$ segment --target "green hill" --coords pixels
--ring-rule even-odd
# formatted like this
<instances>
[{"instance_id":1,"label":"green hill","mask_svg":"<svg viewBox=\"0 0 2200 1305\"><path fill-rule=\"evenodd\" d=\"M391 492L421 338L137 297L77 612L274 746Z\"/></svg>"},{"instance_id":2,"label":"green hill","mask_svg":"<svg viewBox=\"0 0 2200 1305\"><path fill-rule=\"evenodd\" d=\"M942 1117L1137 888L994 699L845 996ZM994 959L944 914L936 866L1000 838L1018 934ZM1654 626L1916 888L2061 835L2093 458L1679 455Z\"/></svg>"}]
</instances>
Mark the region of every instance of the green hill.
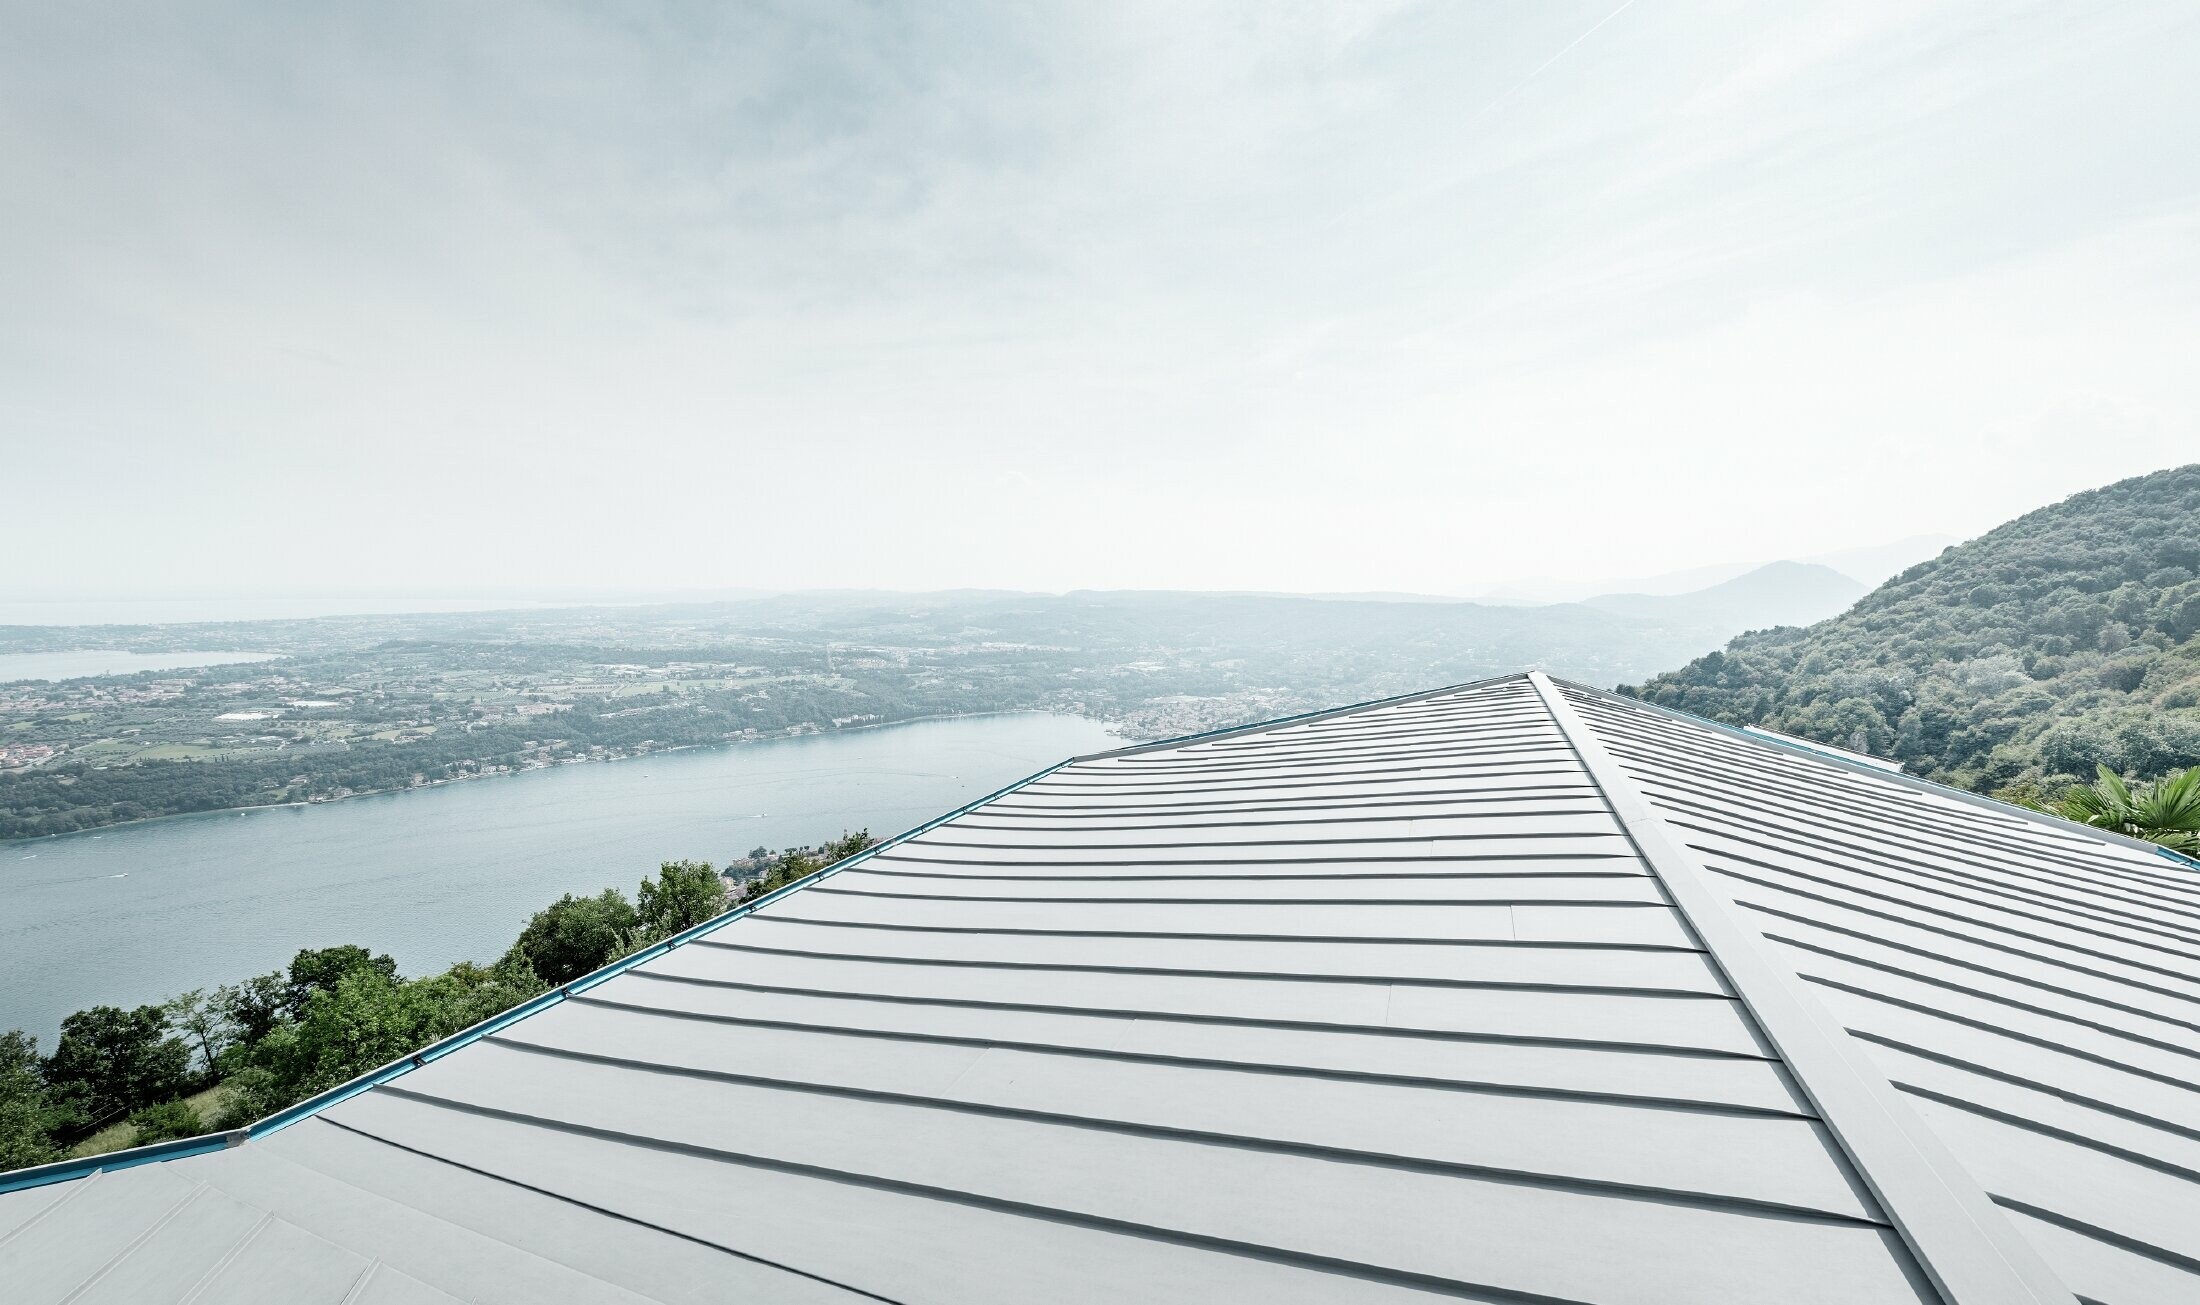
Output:
<instances>
[{"instance_id":1,"label":"green hill","mask_svg":"<svg viewBox=\"0 0 2200 1305\"><path fill-rule=\"evenodd\" d=\"M2119 482L2035 511L1904 572L1833 618L1805 628L1779 628L1743 634L1718 651L1622 692L1733 724L1755 724L1900 760L1910 772L1984 791L2054 787L2092 777L2096 762L2144 779L2200 762L2200 463Z\"/></svg>"}]
</instances>

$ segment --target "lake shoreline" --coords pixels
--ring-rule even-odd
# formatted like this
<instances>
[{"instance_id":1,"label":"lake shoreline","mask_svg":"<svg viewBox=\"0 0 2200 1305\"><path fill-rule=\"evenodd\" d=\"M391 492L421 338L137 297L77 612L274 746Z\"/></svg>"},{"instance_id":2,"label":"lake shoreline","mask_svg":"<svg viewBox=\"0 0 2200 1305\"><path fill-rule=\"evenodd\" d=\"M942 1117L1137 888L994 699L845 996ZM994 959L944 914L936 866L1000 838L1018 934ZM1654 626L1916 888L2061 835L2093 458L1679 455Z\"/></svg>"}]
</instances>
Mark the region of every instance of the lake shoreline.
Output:
<instances>
[{"instance_id":1,"label":"lake shoreline","mask_svg":"<svg viewBox=\"0 0 2200 1305\"><path fill-rule=\"evenodd\" d=\"M1066 758L1120 745L1102 722L1058 713L987 713L966 718L890 722L740 746L665 749L638 765L561 765L509 776L509 784L442 784L403 800L324 803L129 823L84 834L14 842L0 881L0 1030L20 1026L48 1047L66 1014L96 1005L134 1006L283 967L300 948L358 944L392 956L407 975L439 972L457 960L495 960L534 913L567 892L589 897L614 884L627 891L663 861L695 858L723 865L754 849L813 845L860 827L884 834L910 828Z\"/></svg>"},{"instance_id":2,"label":"lake shoreline","mask_svg":"<svg viewBox=\"0 0 2200 1305\"><path fill-rule=\"evenodd\" d=\"M405 786L352 791L341 796L300 801L210 808L109 822L69 831L0 839L0 852L98 834L117 829L145 826L164 822L268 810L303 809L330 806L360 798L385 797L487 780L508 779L531 773L580 766L606 765L678 753L724 750L811 737L828 737L930 722L1053 713L1040 709L1008 709L987 711L936 713L822 729L801 726L751 739L730 740L713 744L684 744L642 750L615 757L594 758L578 757L537 767L457 775ZM1112 727L1120 723L1094 717ZM1136 741L1124 739L1124 747Z\"/></svg>"}]
</instances>

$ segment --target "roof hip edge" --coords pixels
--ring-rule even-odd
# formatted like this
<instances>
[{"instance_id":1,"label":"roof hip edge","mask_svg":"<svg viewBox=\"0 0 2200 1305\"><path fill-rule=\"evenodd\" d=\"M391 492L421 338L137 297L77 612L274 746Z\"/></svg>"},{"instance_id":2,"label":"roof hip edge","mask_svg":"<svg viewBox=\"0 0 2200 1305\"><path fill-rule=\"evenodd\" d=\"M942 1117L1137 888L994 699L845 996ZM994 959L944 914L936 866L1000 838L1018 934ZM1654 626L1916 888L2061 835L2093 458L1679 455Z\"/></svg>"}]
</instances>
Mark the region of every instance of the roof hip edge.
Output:
<instances>
[{"instance_id":1,"label":"roof hip edge","mask_svg":"<svg viewBox=\"0 0 2200 1305\"><path fill-rule=\"evenodd\" d=\"M1630 840L1748 1012L1941 1297L1951 1305L2075 1305L2076 1298L1813 996L1767 953L1704 868L1676 837L1552 678L1537 670L1527 677L1608 802ZM1569 685L1575 691L1603 698L1601 691Z\"/></svg>"}]
</instances>

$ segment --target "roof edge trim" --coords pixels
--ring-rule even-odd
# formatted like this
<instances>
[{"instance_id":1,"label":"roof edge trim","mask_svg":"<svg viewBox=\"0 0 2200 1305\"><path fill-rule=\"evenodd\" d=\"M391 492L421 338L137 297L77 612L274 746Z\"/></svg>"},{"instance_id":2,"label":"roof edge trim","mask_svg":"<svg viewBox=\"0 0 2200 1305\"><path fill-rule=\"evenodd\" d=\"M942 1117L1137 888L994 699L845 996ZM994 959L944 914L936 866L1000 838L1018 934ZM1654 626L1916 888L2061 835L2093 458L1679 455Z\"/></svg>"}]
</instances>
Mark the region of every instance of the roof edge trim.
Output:
<instances>
[{"instance_id":1,"label":"roof edge trim","mask_svg":"<svg viewBox=\"0 0 2200 1305\"><path fill-rule=\"evenodd\" d=\"M398 1077L602 983L843 870L856 865L1075 763L1074 758L1063 760L741 905L729 910L478 1023L237 1130L134 1147L77 1159L67 1159L0 1175L0 1194L88 1177L96 1173L223 1150L271 1134Z\"/></svg>"},{"instance_id":2,"label":"roof edge trim","mask_svg":"<svg viewBox=\"0 0 2200 1305\"><path fill-rule=\"evenodd\" d=\"M1788 1070L1933 1285L1950 1305L2075 1305L2076 1298L1880 1073L1873 1069L1822 1005L1766 953L1699 861L1689 853L1550 677L1537 670L1528 677L1642 856ZM1613 696L1574 685L1578 691L1605 699Z\"/></svg>"}]
</instances>

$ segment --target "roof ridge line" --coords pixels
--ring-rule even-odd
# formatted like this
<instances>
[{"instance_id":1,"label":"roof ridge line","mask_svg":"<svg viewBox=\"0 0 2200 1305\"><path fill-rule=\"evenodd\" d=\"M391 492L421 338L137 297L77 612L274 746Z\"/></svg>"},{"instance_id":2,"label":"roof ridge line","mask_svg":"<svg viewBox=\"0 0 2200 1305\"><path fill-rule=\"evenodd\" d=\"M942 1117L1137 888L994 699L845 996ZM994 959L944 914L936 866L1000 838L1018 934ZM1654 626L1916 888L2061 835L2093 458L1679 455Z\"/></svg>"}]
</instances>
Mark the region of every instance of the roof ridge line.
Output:
<instances>
[{"instance_id":1,"label":"roof ridge line","mask_svg":"<svg viewBox=\"0 0 2200 1305\"><path fill-rule=\"evenodd\" d=\"M1770 1044L1857 1175L1890 1220L1917 1265L1948 1305L2075 1305L2077 1299L1882 1075L1851 1044L1846 1032L1788 970L1773 961L1708 877L1710 873L1682 844L1550 676L1535 670L1526 676L1606 799L1620 824L1744 1009ZM1597 689L1568 686L1596 697L1610 697Z\"/></svg>"},{"instance_id":2,"label":"roof ridge line","mask_svg":"<svg viewBox=\"0 0 2200 1305\"><path fill-rule=\"evenodd\" d=\"M1064 765L1170 749L1219 738L1260 733L1284 727L1353 714L1362 711L1427 699L1525 678L1523 671L1504 674L1431 689L1372 699L1333 708L1323 708L1287 716L1151 741L1072 757Z\"/></svg>"}]
</instances>

